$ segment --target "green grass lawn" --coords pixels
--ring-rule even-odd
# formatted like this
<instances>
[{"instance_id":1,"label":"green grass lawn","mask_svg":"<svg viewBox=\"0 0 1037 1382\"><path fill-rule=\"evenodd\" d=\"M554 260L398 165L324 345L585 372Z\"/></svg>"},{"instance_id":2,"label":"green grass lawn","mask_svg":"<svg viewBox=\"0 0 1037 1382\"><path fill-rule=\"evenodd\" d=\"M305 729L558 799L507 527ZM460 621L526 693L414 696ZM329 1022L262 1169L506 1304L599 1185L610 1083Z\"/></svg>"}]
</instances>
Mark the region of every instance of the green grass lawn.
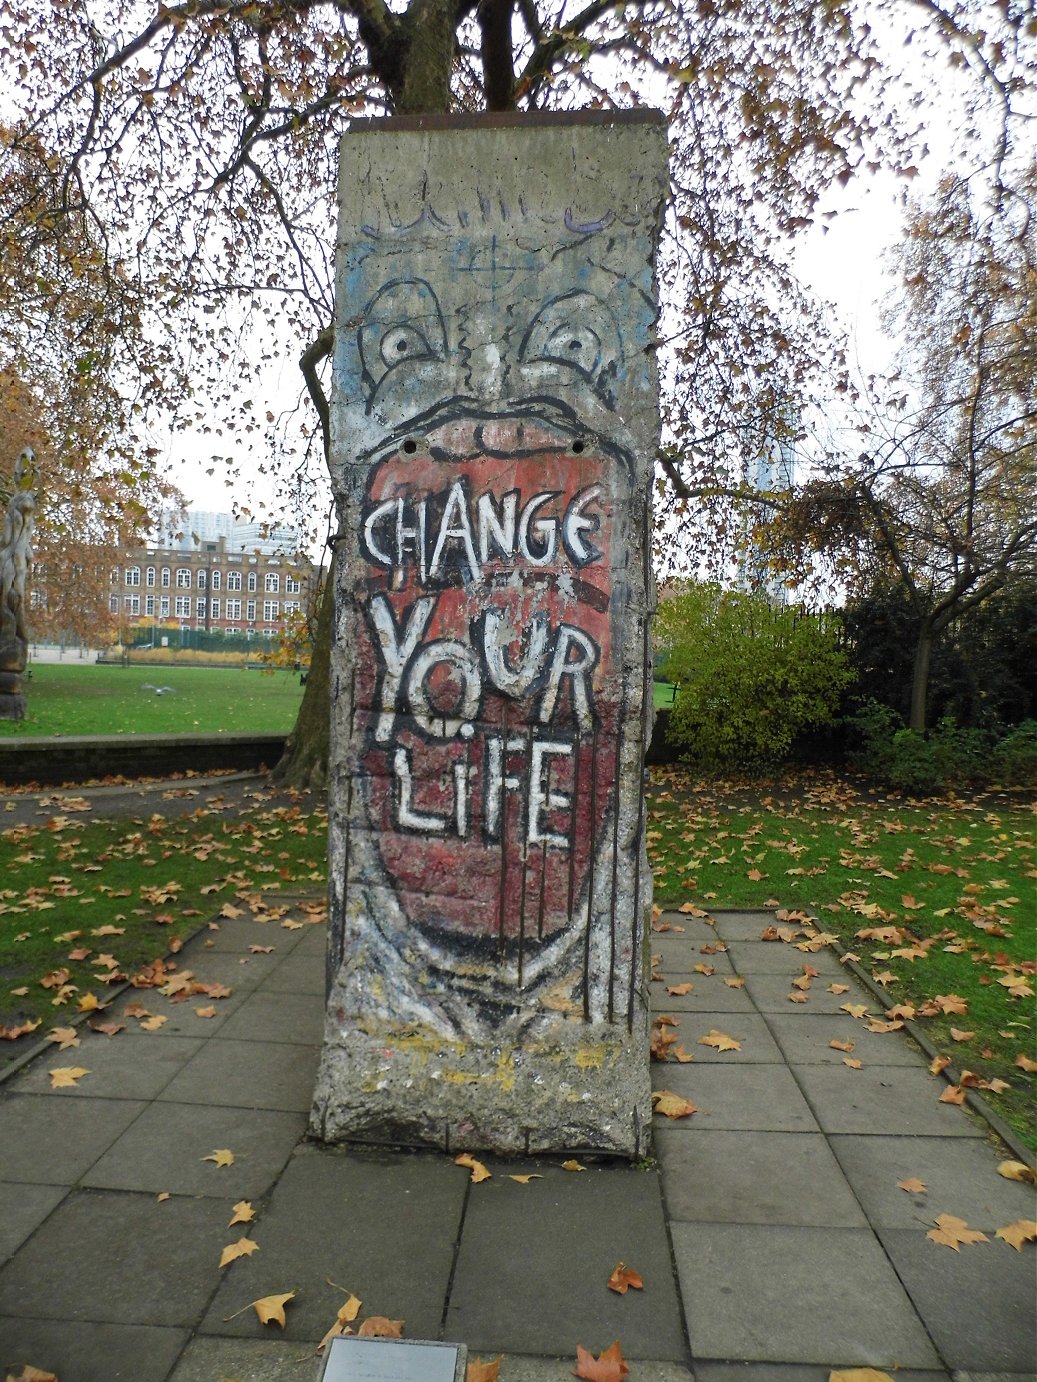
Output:
<instances>
[{"instance_id":1,"label":"green grass lawn","mask_svg":"<svg viewBox=\"0 0 1037 1382\"><path fill-rule=\"evenodd\" d=\"M785 908L809 914L854 953L895 1002L918 1008L927 1003L952 1009L920 1018L934 1044L960 1069L1008 1082L1011 1088L983 1094L1032 1147L1037 1147L1034 1076L1015 1062L1035 1057L1034 991L1037 950L1035 840L1033 805L991 798L913 803L865 795L826 777L805 778L793 795L754 793L752 799L717 784L698 786L683 770L655 769L649 799L649 852L653 864L656 903L669 907L690 901L704 908Z\"/></svg>"},{"instance_id":2,"label":"green grass lawn","mask_svg":"<svg viewBox=\"0 0 1037 1382\"><path fill-rule=\"evenodd\" d=\"M163 666L110 666L34 663L31 681L26 683L27 713L25 721L0 721L0 736L52 736L212 732L288 732L294 723L302 693L298 675L290 670L263 671L242 669ZM159 696L147 686L174 688Z\"/></svg>"},{"instance_id":3,"label":"green grass lawn","mask_svg":"<svg viewBox=\"0 0 1037 1382\"><path fill-rule=\"evenodd\" d=\"M289 806L256 810L241 818L225 818L214 811L170 820L155 812L146 819L90 822L62 815L45 824L0 830L0 1037L13 1035L28 1024L67 1025L70 1016L106 1003L109 988L174 950L209 917L253 894L286 891L322 893L326 884L326 815Z\"/></svg>"}]
</instances>

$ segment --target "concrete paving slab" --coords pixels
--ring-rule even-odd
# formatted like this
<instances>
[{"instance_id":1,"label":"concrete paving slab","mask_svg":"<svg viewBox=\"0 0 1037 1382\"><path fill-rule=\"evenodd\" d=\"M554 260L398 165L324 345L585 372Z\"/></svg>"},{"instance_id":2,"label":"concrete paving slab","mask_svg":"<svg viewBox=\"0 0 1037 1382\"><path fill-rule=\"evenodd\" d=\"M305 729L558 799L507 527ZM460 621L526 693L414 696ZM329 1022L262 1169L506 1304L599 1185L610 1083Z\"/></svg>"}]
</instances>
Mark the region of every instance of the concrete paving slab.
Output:
<instances>
[{"instance_id":1,"label":"concrete paving slab","mask_svg":"<svg viewBox=\"0 0 1037 1382\"><path fill-rule=\"evenodd\" d=\"M806 1003L792 1002L788 994L798 992L791 984L792 973L788 977L778 974L748 974L744 975L746 990L759 1011L769 1013L811 1013L838 1014L845 1003L866 1003L870 1011L879 1017L882 1013L881 1005L856 982L852 975L842 974L837 982L850 984L850 991L844 994L833 994L828 991L829 977L815 979L806 996Z\"/></svg>"},{"instance_id":2,"label":"concrete paving slab","mask_svg":"<svg viewBox=\"0 0 1037 1382\"><path fill-rule=\"evenodd\" d=\"M653 1013L710 1012L733 1013L746 1013L755 1012L755 1008L743 986L734 988L726 985L720 975L707 976L674 974L666 977L665 983L651 982L649 993L650 1006ZM689 980L694 984L691 992L681 995L673 995L666 992L667 985L676 986Z\"/></svg>"},{"instance_id":3,"label":"concrete paving slab","mask_svg":"<svg viewBox=\"0 0 1037 1382\"><path fill-rule=\"evenodd\" d=\"M298 1297L287 1312L286 1338L317 1342L333 1322L348 1290L364 1301L364 1313L404 1319L407 1337L437 1339L439 1333L468 1184L468 1174L448 1157L432 1154L352 1153L305 1146L292 1157L251 1233L262 1250L231 1265L201 1325L200 1333L255 1338L258 1324L251 1310L229 1322L225 1318L258 1297L294 1289Z\"/></svg>"},{"instance_id":4,"label":"concrete paving slab","mask_svg":"<svg viewBox=\"0 0 1037 1382\"><path fill-rule=\"evenodd\" d=\"M774 924L787 925L789 923L776 923L774 913L770 911L731 911L719 910L710 913L714 924L712 928L717 936L727 941L758 941L765 928Z\"/></svg>"},{"instance_id":5,"label":"concrete paving slab","mask_svg":"<svg viewBox=\"0 0 1037 1382\"><path fill-rule=\"evenodd\" d=\"M0 1264L10 1257L63 1199L67 1188L63 1186L0 1183Z\"/></svg>"},{"instance_id":6,"label":"concrete paving slab","mask_svg":"<svg viewBox=\"0 0 1037 1382\"><path fill-rule=\"evenodd\" d=\"M190 1328L196 1323L218 1282L220 1251L235 1238L227 1235L227 1206L211 1200L177 1197L161 1203L152 1195L85 1190L72 1192L0 1271L0 1315L66 1321Z\"/></svg>"},{"instance_id":7,"label":"concrete paving slab","mask_svg":"<svg viewBox=\"0 0 1037 1382\"><path fill-rule=\"evenodd\" d=\"M952 1213L988 1234L1007 1223L1036 1217L1034 1188L998 1176L996 1167L1005 1155L989 1145L986 1139L951 1137L848 1136L832 1136L831 1149L874 1227L929 1229L938 1213ZM917 1177L927 1184L927 1193L912 1194L899 1189L896 1182Z\"/></svg>"},{"instance_id":8,"label":"concrete paving slab","mask_svg":"<svg viewBox=\"0 0 1037 1382\"><path fill-rule=\"evenodd\" d=\"M186 1330L143 1326L30 1319L0 1318L0 1366L20 1376L26 1364L56 1375L60 1382L164 1382L187 1338Z\"/></svg>"},{"instance_id":9,"label":"concrete paving slab","mask_svg":"<svg viewBox=\"0 0 1037 1382\"><path fill-rule=\"evenodd\" d=\"M445 1326L445 1337L464 1339L472 1349L574 1357L577 1342L597 1353L619 1337L626 1359L645 1357L685 1363L687 1350L667 1240L658 1174L624 1165L591 1165L585 1173L567 1173L557 1164L526 1159L519 1163L488 1161L494 1180L471 1186ZM607 1289L608 1277L620 1259L643 1276L646 1289L620 1295ZM509 1174L539 1172L544 1178L523 1186L508 1179Z\"/></svg>"},{"instance_id":10,"label":"concrete paving slab","mask_svg":"<svg viewBox=\"0 0 1037 1382\"><path fill-rule=\"evenodd\" d=\"M829 1382L832 1368L828 1366L758 1364L733 1362L716 1363L695 1360L695 1382ZM901 1369L892 1374L898 1382L950 1382L949 1374L941 1370L928 1370Z\"/></svg>"},{"instance_id":11,"label":"concrete paving slab","mask_svg":"<svg viewBox=\"0 0 1037 1382\"><path fill-rule=\"evenodd\" d=\"M282 961L264 982L260 991L285 992L315 995L323 999L325 991L324 946L307 948L301 945L297 951Z\"/></svg>"},{"instance_id":12,"label":"concrete paving slab","mask_svg":"<svg viewBox=\"0 0 1037 1382\"><path fill-rule=\"evenodd\" d=\"M70 1100L104 1098L108 1099L147 1100L156 1097L205 1043L202 1037L173 1037L160 1041L133 1041L107 1037L100 1034L83 1035L79 1047L59 1052L54 1048L32 1062L11 1084L15 1093L51 1093L51 1097ZM70 1066L84 1068L89 1072L72 1087L52 1088L49 1071Z\"/></svg>"},{"instance_id":13,"label":"concrete paving slab","mask_svg":"<svg viewBox=\"0 0 1037 1382\"><path fill-rule=\"evenodd\" d=\"M689 1065L652 1065L652 1089L668 1089L695 1103L700 1111L689 1118L676 1121L659 1116L653 1118L653 1129L669 1127L683 1131L716 1129L803 1132L819 1132L819 1125L791 1074L782 1066L750 1065L724 1068L717 1064L695 1064Z\"/></svg>"},{"instance_id":14,"label":"concrete paving slab","mask_svg":"<svg viewBox=\"0 0 1037 1382\"><path fill-rule=\"evenodd\" d=\"M803 1010L788 1013L767 1013L767 1025L790 1065L808 1064L839 1065L847 1053L830 1047L831 1040L854 1043L853 1057L861 1059L865 1065L905 1065L917 1067L926 1060L924 1054L905 1032L873 1033L861 1022L846 1014L827 1015ZM844 1003L851 995L842 995Z\"/></svg>"},{"instance_id":15,"label":"concrete paving slab","mask_svg":"<svg viewBox=\"0 0 1037 1382\"><path fill-rule=\"evenodd\" d=\"M279 923L281 918L263 918L246 915L240 918L215 918L215 929L206 928L186 946L183 954L196 959L195 946L206 952L249 955L251 945L273 946L275 955L281 959L293 951L303 936L304 930L284 929Z\"/></svg>"},{"instance_id":16,"label":"concrete paving slab","mask_svg":"<svg viewBox=\"0 0 1037 1382\"><path fill-rule=\"evenodd\" d=\"M208 1041L158 1096L161 1100L190 1104L207 1104L304 1112L310 1109L320 1048L287 1043L264 1043L224 1040L218 1036Z\"/></svg>"},{"instance_id":17,"label":"concrete paving slab","mask_svg":"<svg viewBox=\"0 0 1037 1382\"><path fill-rule=\"evenodd\" d=\"M221 1379L246 1379L250 1382L283 1382L289 1378L294 1382L318 1382L323 1362L322 1356L305 1357L303 1345L296 1341L195 1338L188 1345L169 1377L168 1382L217 1382ZM256 1330L265 1328L255 1320Z\"/></svg>"},{"instance_id":18,"label":"concrete paving slab","mask_svg":"<svg viewBox=\"0 0 1037 1382\"><path fill-rule=\"evenodd\" d=\"M559 1358L538 1357L509 1353L504 1358L501 1371L502 1382L571 1382L576 1353L574 1346L567 1356ZM697 1382L689 1368L678 1362L640 1359L636 1362L636 1382ZM592 1348L595 1356L612 1343L612 1339ZM475 1356L487 1361L486 1352L473 1354L470 1350L469 1361ZM591 1345L583 1344L589 1349Z\"/></svg>"},{"instance_id":19,"label":"concrete paving slab","mask_svg":"<svg viewBox=\"0 0 1037 1382\"><path fill-rule=\"evenodd\" d=\"M939 1096L947 1086L944 1081L931 1077L925 1069L905 1067L866 1067L859 1070L836 1067L803 1065L796 1068L796 1077L824 1131L831 1134L848 1133L926 1136L983 1137L987 1128L961 1107L939 1103Z\"/></svg>"},{"instance_id":20,"label":"concrete paving slab","mask_svg":"<svg viewBox=\"0 0 1037 1382\"><path fill-rule=\"evenodd\" d=\"M678 1045L683 1044L688 1052L694 1056L696 1062L715 1062L723 1064L748 1064L753 1063L784 1064L783 1057L763 1018L759 1014L716 1012L707 1013L671 1014L677 1021L677 1027L670 1029L678 1034ZM721 1050L714 1046L699 1043L714 1030L739 1042L740 1050Z\"/></svg>"},{"instance_id":21,"label":"concrete paving slab","mask_svg":"<svg viewBox=\"0 0 1037 1382\"><path fill-rule=\"evenodd\" d=\"M1014 1372L1010 1373L1004 1372L991 1373L968 1370L955 1370L951 1375L951 1382L1037 1382L1037 1373L1033 1372L1020 1373Z\"/></svg>"},{"instance_id":22,"label":"concrete paving slab","mask_svg":"<svg viewBox=\"0 0 1037 1382\"><path fill-rule=\"evenodd\" d=\"M675 1129L660 1128L655 1131L656 1151L661 1164L667 1216L670 1221L686 1221L855 1227L864 1227L868 1223L824 1137L816 1133L791 1133L712 1131L695 1128L692 1136Z\"/></svg>"},{"instance_id":23,"label":"concrete paving slab","mask_svg":"<svg viewBox=\"0 0 1037 1382\"><path fill-rule=\"evenodd\" d=\"M673 1224L671 1230L694 1357L781 1363L809 1363L836 1366L939 1368L940 1362L922 1323L875 1236L867 1229L701 1224Z\"/></svg>"},{"instance_id":24,"label":"concrete paving slab","mask_svg":"<svg viewBox=\"0 0 1037 1382\"><path fill-rule=\"evenodd\" d=\"M787 974L792 977L803 974L805 965L817 970L826 980L842 979L845 969L833 952L826 948L818 951L806 952L798 950L794 944L754 941L728 941L728 955L737 971L743 974Z\"/></svg>"},{"instance_id":25,"label":"concrete paving slab","mask_svg":"<svg viewBox=\"0 0 1037 1382\"><path fill-rule=\"evenodd\" d=\"M697 936L693 939L686 936L653 933L650 938L650 952L653 957L653 967L667 977L678 974L694 978L696 965L711 965L719 975L733 975L735 970L730 957L726 951L703 953L701 946L716 943L714 938Z\"/></svg>"},{"instance_id":26,"label":"concrete paving slab","mask_svg":"<svg viewBox=\"0 0 1037 1382\"><path fill-rule=\"evenodd\" d=\"M271 954L237 954L218 951L214 948L178 956L180 971L190 971L198 982L223 984L236 992L253 990L270 977L277 967L291 957L279 957L276 951Z\"/></svg>"},{"instance_id":27,"label":"concrete paving slab","mask_svg":"<svg viewBox=\"0 0 1037 1382\"><path fill-rule=\"evenodd\" d=\"M266 1194L306 1130L306 1115L299 1112L157 1103L150 1105L84 1176L81 1183L89 1187L215 1197L228 1205L241 1198L256 1199ZM217 1148L231 1149L235 1159L233 1165L224 1167L205 1159Z\"/></svg>"},{"instance_id":28,"label":"concrete paving slab","mask_svg":"<svg viewBox=\"0 0 1037 1382\"><path fill-rule=\"evenodd\" d=\"M1037 1366L1037 1321L1033 1253L1016 1252L1011 1246L991 1237L991 1242L964 1246L957 1252L927 1239L922 1231L880 1229L880 1239L946 1363L952 1368L977 1368L1027 1372Z\"/></svg>"},{"instance_id":29,"label":"concrete paving slab","mask_svg":"<svg viewBox=\"0 0 1037 1382\"><path fill-rule=\"evenodd\" d=\"M51 1095L11 1094L0 1099L0 1124L3 1128L2 1173L4 1182L73 1185L148 1106L140 1101L97 1099L67 1100Z\"/></svg>"},{"instance_id":30,"label":"concrete paving slab","mask_svg":"<svg viewBox=\"0 0 1037 1382\"><path fill-rule=\"evenodd\" d=\"M220 1035L225 1039L264 1042L281 1042L319 1046L323 1039L324 1003L315 994L262 990L253 993L221 1028Z\"/></svg>"},{"instance_id":31,"label":"concrete paving slab","mask_svg":"<svg viewBox=\"0 0 1037 1382\"><path fill-rule=\"evenodd\" d=\"M103 1014L103 1018L125 1023L124 1030L110 1037L95 1032L96 1037L111 1041L132 1037L143 1039L153 1038L186 1037L208 1039L221 1029L225 1022L248 997L250 989L235 991L227 998L213 999L206 995L196 995L183 1002L177 1002L152 990L145 992L132 990ZM125 1009L134 1002L142 1005L150 1015L163 1017L166 1021L154 1031L146 1029L136 1017L127 1016ZM199 1016L196 1009L215 1010L213 1017Z\"/></svg>"}]
</instances>

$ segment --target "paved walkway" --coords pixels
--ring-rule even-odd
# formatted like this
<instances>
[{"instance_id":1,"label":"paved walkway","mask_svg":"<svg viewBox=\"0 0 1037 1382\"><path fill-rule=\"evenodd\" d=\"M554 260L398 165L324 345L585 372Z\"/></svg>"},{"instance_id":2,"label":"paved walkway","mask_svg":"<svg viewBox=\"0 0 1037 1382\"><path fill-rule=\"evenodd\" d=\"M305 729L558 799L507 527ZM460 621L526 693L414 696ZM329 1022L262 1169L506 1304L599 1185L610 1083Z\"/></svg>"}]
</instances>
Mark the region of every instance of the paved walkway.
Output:
<instances>
[{"instance_id":1,"label":"paved walkway","mask_svg":"<svg viewBox=\"0 0 1037 1382\"><path fill-rule=\"evenodd\" d=\"M404 1319L407 1336L466 1341L473 1356L505 1355L501 1382L565 1382L579 1344L597 1353L619 1338L635 1382L824 1382L832 1368L880 1367L904 1382L999 1382L1035 1378L1034 1245L1016 1252L993 1231L1034 1213L1032 1189L997 1176L999 1150L968 1111L937 1102L943 1086L904 1033L870 1034L842 1005L874 1002L830 954L760 939L768 914L718 914L716 924L672 914L673 929L652 939L663 981L652 984L658 1010L672 1014L694 1063L654 1066L654 1084L694 1100L699 1112L677 1123L657 1117L658 1166L595 1164L567 1173L556 1160L490 1161L493 1179L477 1185L445 1155L320 1150L302 1140L321 1034L324 926L296 899L284 913L273 909L222 921L183 950L181 967L234 990L204 1018L205 996L179 1003L154 991L126 993L114 1006L125 1029L112 1037L83 1030L79 1048L47 1049L0 1085L0 1364L17 1374L25 1363L56 1372L61 1382L259 1382L317 1378L314 1348L350 1290L369 1312ZM991 1240L956 1252L925 1238L940 1213L956 1215ZM285 1330L259 1324L250 1301L292 1291ZM643 1275L645 1290L616 1296L604 1283L620 1258ZM804 1004L789 1004L790 983L808 962L817 972ZM219 1269L221 1250L246 1234L260 1249ZM72 1088L52 1089L49 1071L74 1065L88 1070ZM737 1039L741 1049L723 1052L698 1040L714 1029ZM166 1022L148 1032L126 1006L135 1002ZM848 1068L832 1040L851 1041L862 1068ZM239 1200L255 1206L253 1222L228 1227ZM929 1189L908 1194L896 1182L917 1176ZM543 1177L522 1186L507 1175L528 1171ZM233 1152L232 1166L208 1159L219 1148Z\"/></svg>"}]
</instances>

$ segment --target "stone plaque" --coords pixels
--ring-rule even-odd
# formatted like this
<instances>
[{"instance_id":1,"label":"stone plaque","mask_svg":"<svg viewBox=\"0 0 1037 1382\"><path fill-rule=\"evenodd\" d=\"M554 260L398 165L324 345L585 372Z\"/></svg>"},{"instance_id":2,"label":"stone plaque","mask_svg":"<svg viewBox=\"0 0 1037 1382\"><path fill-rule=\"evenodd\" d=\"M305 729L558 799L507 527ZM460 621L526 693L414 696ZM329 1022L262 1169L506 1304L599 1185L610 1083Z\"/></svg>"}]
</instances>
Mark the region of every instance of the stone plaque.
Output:
<instances>
[{"instance_id":1,"label":"stone plaque","mask_svg":"<svg viewBox=\"0 0 1037 1382\"><path fill-rule=\"evenodd\" d=\"M468 1349L463 1345L413 1340L369 1339L338 1337L329 1343L319 1382L464 1382Z\"/></svg>"},{"instance_id":2,"label":"stone plaque","mask_svg":"<svg viewBox=\"0 0 1037 1382\"><path fill-rule=\"evenodd\" d=\"M331 471L340 517L332 696L329 1008L312 1124L317 1136L510 1151L597 1149L635 1156L645 1149L650 1112L644 950L651 891L643 840L642 762L652 705L648 664L650 488L658 436L652 262L665 185L665 126L654 112L629 116L370 123L346 136L342 146Z\"/></svg>"}]
</instances>

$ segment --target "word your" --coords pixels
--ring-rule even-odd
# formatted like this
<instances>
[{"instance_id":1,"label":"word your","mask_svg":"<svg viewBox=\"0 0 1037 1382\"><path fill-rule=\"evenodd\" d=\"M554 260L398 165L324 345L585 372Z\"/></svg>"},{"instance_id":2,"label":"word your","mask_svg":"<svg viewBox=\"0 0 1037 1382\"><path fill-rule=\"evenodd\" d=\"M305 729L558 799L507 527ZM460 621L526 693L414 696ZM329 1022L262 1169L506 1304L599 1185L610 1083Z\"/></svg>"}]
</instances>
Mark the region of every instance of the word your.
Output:
<instances>
[{"instance_id":1,"label":"word your","mask_svg":"<svg viewBox=\"0 0 1037 1382\"><path fill-rule=\"evenodd\" d=\"M560 514L550 508L561 491L542 491L523 501L519 490L510 490L498 499L487 491L473 500L466 480L460 477L443 493L423 497L399 496L378 503L365 515L362 538L369 560L396 573L410 563L416 564L419 584L480 581L484 567L492 561L521 559L533 567L549 567L559 556L559 541L578 568L599 559L602 552L584 537L599 530L600 515L585 511L602 494L600 485L588 487L573 495Z\"/></svg>"}]
</instances>

